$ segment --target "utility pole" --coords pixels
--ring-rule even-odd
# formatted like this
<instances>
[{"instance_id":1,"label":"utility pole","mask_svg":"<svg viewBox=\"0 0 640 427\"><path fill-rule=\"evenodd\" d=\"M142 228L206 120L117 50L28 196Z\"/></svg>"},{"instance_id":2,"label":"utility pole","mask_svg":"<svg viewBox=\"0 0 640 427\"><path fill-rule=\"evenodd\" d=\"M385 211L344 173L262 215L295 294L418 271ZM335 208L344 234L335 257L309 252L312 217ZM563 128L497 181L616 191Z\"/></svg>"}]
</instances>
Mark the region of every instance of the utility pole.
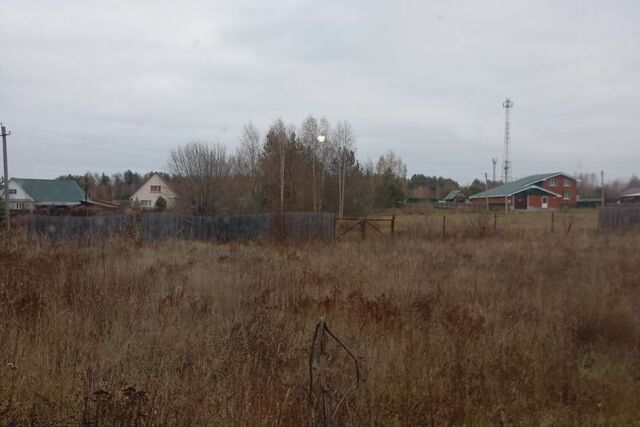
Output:
<instances>
[{"instance_id":1,"label":"utility pole","mask_svg":"<svg viewBox=\"0 0 640 427\"><path fill-rule=\"evenodd\" d=\"M492 157L493 171L493 182L495 186L496 178L496 167L498 159L494 157L493 159Z\"/></svg>"},{"instance_id":2,"label":"utility pole","mask_svg":"<svg viewBox=\"0 0 640 427\"><path fill-rule=\"evenodd\" d=\"M10 217L9 190L8 169L8 165L7 148L6 137L11 133L7 133L5 126L0 122L1 133L3 145L3 151L4 173L4 191L5 213L5 219L7 232L10 231Z\"/></svg>"},{"instance_id":3,"label":"utility pole","mask_svg":"<svg viewBox=\"0 0 640 427\"><path fill-rule=\"evenodd\" d=\"M485 171L485 191L488 191L488 175ZM489 198L487 194L486 201L486 209L488 212L489 208ZM494 174L495 172L495 162L494 164Z\"/></svg>"},{"instance_id":4,"label":"utility pole","mask_svg":"<svg viewBox=\"0 0 640 427\"><path fill-rule=\"evenodd\" d=\"M601 170L601 206L604 207L605 205L605 197L604 178L604 171Z\"/></svg>"},{"instance_id":5,"label":"utility pole","mask_svg":"<svg viewBox=\"0 0 640 427\"><path fill-rule=\"evenodd\" d=\"M89 173L85 174L84 185L85 198L85 202L88 202L89 181L89 176L88 174Z\"/></svg>"}]
</instances>

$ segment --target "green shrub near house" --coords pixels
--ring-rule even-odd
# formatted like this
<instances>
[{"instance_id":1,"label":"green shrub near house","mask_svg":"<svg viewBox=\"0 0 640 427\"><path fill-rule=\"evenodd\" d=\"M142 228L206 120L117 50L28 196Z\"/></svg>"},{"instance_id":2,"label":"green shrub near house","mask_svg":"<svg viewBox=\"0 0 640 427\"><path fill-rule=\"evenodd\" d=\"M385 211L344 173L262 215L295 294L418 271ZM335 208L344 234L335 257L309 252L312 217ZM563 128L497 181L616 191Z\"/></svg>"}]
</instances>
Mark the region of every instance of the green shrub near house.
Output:
<instances>
[{"instance_id":1,"label":"green shrub near house","mask_svg":"<svg viewBox=\"0 0 640 427\"><path fill-rule=\"evenodd\" d=\"M167 208L167 203L166 199L161 196L156 200L155 207L161 211L165 211Z\"/></svg>"}]
</instances>

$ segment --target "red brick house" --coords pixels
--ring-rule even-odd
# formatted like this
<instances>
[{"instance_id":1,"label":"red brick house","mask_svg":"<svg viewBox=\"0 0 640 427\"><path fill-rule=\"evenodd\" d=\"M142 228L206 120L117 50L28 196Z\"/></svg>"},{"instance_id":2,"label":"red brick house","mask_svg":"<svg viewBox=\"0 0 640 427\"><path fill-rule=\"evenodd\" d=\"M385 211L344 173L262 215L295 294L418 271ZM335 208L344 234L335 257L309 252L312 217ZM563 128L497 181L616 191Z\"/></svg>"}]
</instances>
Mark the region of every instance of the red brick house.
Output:
<instances>
[{"instance_id":1,"label":"red brick house","mask_svg":"<svg viewBox=\"0 0 640 427\"><path fill-rule=\"evenodd\" d=\"M494 188L487 191L475 194L469 197L474 206L481 208L485 207L488 199L491 206L505 207L505 198L509 209L526 210L535 210L556 209L564 207L575 207L577 203L577 184L575 179L569 175L561 172L532 175Z\"/></svg>"}]
</instances>

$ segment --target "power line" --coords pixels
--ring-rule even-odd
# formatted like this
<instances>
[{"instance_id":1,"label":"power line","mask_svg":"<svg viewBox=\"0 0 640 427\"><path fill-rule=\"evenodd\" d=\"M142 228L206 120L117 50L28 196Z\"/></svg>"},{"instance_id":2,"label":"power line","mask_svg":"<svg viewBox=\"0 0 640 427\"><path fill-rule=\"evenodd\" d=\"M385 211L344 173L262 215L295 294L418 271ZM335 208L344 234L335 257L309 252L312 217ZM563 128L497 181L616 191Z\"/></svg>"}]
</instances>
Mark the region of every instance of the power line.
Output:
<instances>
[{"instance_id":1,"label":"power line","mask_svg":"<svg viewBox=\"0 0 640 427\"><path fill-rule=\"evenodd\" d=\"M157 153L147 153L147 154L132 152L117 151L99 147L89 147L82 145L61 141L49 138L30 135L23 135L19 134L13 136L23 141L47 145L53 145L73 150L94 153L98 152L104 153L115 154L121 156L127 156L151 158L155 160L160 160L161 158ZM166 157L162 160L166 161Z\"/></svg>"},{"instance_id":2,"label":"power line","mask_svg":"<svg viewBox=\"0 0 640 427\"><path fill-rule=\"evenodd\" d=\"M93 137L80 136L75 134L66 133L39 128L28 126L21 125L17 124L12 124L12 126L24 129L31 130L44 133L57 135L91 142L95 142L112 146L117 144L112 141L110 141ZM151 149L150 147L146 147L128 143L125 143L127 148L134 148L147 151Z\"/></svg>"},{"instance_id":3,"label":"power line","mask_svg":"<svg viewBox=\"0 0 640 427\"><path fill-rule=\"evenodd\" d=\"M149 148L144 149L132 147L135 150L139 150L136 152L132 152L129 148L121 147L117 147L110 145L109 148L100 146L96 147L95 145L87 145L80 142L75 142L65 141L47 136L38 135L38 134L25 133L22 130L19 135L29 138L54 142L71 146L81 147L93 150L100 150L108 152L128 153L141 154L139 151L144 151L144 155L149 155L149 151L153 152L153 150Z\"/></svg>"}]
</instances>

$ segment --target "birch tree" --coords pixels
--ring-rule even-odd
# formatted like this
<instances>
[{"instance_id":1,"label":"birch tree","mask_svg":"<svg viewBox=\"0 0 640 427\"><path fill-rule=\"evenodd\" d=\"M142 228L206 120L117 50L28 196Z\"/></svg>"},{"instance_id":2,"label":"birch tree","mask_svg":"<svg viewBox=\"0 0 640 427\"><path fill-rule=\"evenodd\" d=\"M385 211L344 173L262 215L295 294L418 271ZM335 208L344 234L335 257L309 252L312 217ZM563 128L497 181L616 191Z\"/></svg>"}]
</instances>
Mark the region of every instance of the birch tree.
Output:
<instances>
[{"instance_id":1,"label":"birch tree","mask_svg":"<svg viewBox=\"0 0 640 427\"><path fill-rule=\"evenodd\" d=\"M259 163L261 150L259 130L250 122L243 126L242 132L239 138L240 144L237 150L235 166L235 175L243 180L243 188L247 184L246 180L248 179L250 205L252 211L256 211L258 207L259 179Z\"/></svg>"},{"instance_id":2,"label":"birch tree","mask_svg":"<svg viewBox=\"0 0 640 427\"><path fill-rule=\"evenodd\" d=\"M325 143L319 141L318 138L321 133L318 121L314 117L313 115L309 115L304 120L301 127L301 141L302 145L311 158L311 167L312 181L311 186L313 211L316 212L319 210L319 205L318 176L323 173L319 154L320 149L319 145Z\"/></svg>"},{"instance_id":3,"label":"birch tree","mask_svg":"<svg viewBox=\"0 0 640 427\"><path fill-rule=\"evenodd\" d=\"M240 144L237 151L237 164L238 172L241 174L253 177L257 177L257 171L260 152L260 133L253 123L249 122L243 126L242 134L239 138Z\"/></svg>"},{"instance_id":4,"label":"birch tree","mask_svg":"<svg viewBox=\"0 0 640 427\"><path fill-rule=\"evenodd\" d=\"M325 136L325 141L319 144L317 152L318 164L320 165L318 189L319 196L318 205L318 211L322 211L325 191L325 186L326 178L332 158L334 155L334 146L332 142L333 137L330 124L326 117L322 117L318 123L319 133L320 134Z\"/></svg>"},{"instance_id":5,"label":"birch tree","mask_svg":"<svg viewBox=\"0 0 640 427\"><path fill-rule=\"evenodd\" d=\"M270 179L274 170L277 170L277 190L279 202L278 205L278 211L282 214L284 210L285 203L284 199L285 193L285 184L288 141L289 137L287 128L281 119L277 119L271 126L267 134L265 145L263 152L264 176L269 183L269 188L273 182ZM273 206L273 198L271 202Z\"/></svg>"},{"instance_id":6,"label":"birch tree","mask_svg":"<svg viewBox=\"0 0 640 427\"><path fill-rule=\"evenodd\" d=\"M352 127L348 121L338 122L332 134L332 139L335 150L335 156L338 178L338 217L343 216L344 210L344 203L346 183L348 175L348 170L353 163L353 159L355 150L355 138L353 134Z\"/></svg>"}]
</instances>

